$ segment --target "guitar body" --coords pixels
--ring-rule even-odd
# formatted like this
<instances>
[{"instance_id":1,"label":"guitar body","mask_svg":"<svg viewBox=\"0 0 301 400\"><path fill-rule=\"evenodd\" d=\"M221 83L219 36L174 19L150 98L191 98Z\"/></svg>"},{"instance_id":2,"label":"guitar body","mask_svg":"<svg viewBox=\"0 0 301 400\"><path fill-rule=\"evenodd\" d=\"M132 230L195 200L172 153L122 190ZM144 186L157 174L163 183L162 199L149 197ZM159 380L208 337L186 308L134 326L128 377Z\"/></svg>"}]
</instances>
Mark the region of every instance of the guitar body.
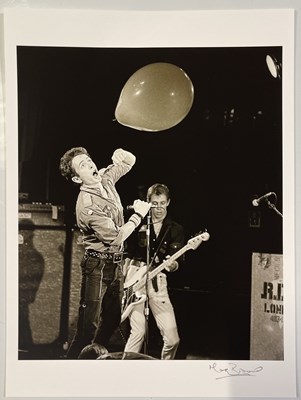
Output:
<instances>
[{"instance_id":1,"label":"guitar body","mask_svg":"<svg viewBox=\"0 0 301 400\"><path fill-rule=\"evenodd\" d=\"M126 280L124 284L124 292L122 302L122 310L121 323L128 317L132 310L135 305L143 303L146 299L146 295L139 291L134 291L134 285L139 282L143 281L147 271L146 268L146 264L137 267L131 266L127 275Z\"/></svg>"},{"instance_id":2,"label":"guitar body","mask_svg":"<svg viewBox=\"0 0 301 400\"><path fill-rule=\"evenodd\" d=\"M131 287L135 285L134 284L142 280L144 276L145 276L147 271L146 268L146 264L142 263L143 265L135 267L136 266L131 265L127 274L126 279L124 285L124 290L130 290Z\"/></svg>"},{"instance_id":3,"label":"guitar body","mask_svg":"<svg viewBox=\"0 0 301 400\"><path fill-rule=\"evenodd\" d=\"M124 310L122 313L121 319L121 323L127 318L135 306L139 304L144 303L146 300L146 295L144 294L140 294L137 292L132 294L126 303L122 305L122 310Z\"/></svg>"},{"instance_id":4,"label":"guitar body","mask_svg":"<svg viewBox=\"0 0 301 400\"><path fill-rule=\"evenodd\" d=\"M136 267L132 265L130 267L124 285L124 292L122 301L121 318L122 323L128 316L132 310L135 305L140 304L146 300L145 288L146 282L146 276L147 268L146 264L141 263L139 267ZM147 283L152 279L160 272L166 267L169 262L172 262L182 255L188 250L195 250L203 241L207 241L210 237L207 231L205 233L199 234L193 238L188 241L187 244L170 257L169 259L164 261L147 275Z\"/></svg>"}]
</instances>

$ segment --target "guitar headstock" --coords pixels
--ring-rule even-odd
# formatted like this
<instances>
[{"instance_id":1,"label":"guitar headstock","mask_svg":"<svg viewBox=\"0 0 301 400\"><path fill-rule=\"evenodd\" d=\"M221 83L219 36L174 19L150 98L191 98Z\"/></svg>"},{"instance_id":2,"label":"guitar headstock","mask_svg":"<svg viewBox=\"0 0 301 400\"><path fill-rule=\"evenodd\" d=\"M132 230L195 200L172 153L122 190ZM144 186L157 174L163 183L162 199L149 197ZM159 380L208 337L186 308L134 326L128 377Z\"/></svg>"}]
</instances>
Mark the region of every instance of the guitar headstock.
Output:
<instances>
[{"instance_id":1,"label":"guitar headstock","mask_svg":"<svg viewBox=\"0 0 301 400\"><path fill-rule=\"evenodd\" d=\"M202 242L203 241L208 241L210 237L209 233L206 231L205 231L188 240L187 244L191 249L195 250Z\"/></svg>"}]
</instances>

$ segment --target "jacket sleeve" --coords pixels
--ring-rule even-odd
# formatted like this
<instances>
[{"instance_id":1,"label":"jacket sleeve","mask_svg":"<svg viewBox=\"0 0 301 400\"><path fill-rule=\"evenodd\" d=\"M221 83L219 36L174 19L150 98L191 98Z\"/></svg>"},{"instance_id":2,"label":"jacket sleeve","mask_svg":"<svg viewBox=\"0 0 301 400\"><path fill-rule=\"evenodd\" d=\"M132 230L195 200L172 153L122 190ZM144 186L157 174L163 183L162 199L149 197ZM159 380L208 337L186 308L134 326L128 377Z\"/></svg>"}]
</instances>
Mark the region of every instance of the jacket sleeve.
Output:
<instances>
[{"instance_id":1,"label":"jacket sleeve","mask_svg":"<svg viewBox=\"0 0 301 400\"><path fill-rule=\"evenodd\" d=\"M122 176L129 172L131 168L132 168L136 161L136 157L131 153L127 151L120 149L119 149L114 152L113 158L112 156L113 162L113 164L109 165L105 170L102 178L105 179L111 180L113 184L119 180ZM119 155L115 156L119 151Z\"/></svg>"},{"instance_id":2,"label":"jacket sleeve","mask_svg":"<svg viewBox=\"0 0 301 400\"><path fill-rule=\"evenodd\" d=\"M115 165L111 164L103 171L105 172L100 171L102 178L103 181L109 181L114 185L120 178L126 174L131 170L132 166L128 164L122 163L123 164Z\"/></svg>"},{"instance_id":3,"label":"jacket sleeve","mask_svg":"<svg viewBox=\"0 0 301 400\"><path fill-rule=\"evenodd\" d=\"M101 241L106 244L110 246L121 246L128 236L135 230L135 226L133 222L129 221L120 227L116 225L112 219L106 215L106 213L89 209L85 209L81 213L79 221L84 226L88 226L91 230L97 237Z\"/></svg>"}]
</instances>

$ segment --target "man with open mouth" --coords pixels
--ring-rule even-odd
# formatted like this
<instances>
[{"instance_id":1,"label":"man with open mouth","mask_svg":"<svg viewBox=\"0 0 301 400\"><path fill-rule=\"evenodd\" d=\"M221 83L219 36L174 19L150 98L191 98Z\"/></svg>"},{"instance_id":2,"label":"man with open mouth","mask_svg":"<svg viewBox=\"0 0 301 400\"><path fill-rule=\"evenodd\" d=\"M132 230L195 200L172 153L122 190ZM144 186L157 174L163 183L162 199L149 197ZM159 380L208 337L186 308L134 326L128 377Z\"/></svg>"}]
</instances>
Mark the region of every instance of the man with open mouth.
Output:
<instances>
[{"instance_id":1,"label":"man with open mouth","mask_svg":"<svg viewBox=\"0 0 301 400\"><path fill-rule=\"evenodd\" d=\"M124 242L140 223L147 213L150 207L150 203L140 200L135 200L133 204L134 214L129 218L128 222L124 223L123 208L121 201L115 186L116 182L132 168L136 160L135 156L131 153L122 149L115 150L112 157L112 164L102 170L98 169L85 148L81 147L76 147L67 151L60 160L60 169L62 176L78 185L80 189L76 205L76 214L77 224L82 233L85 250L83 258L81 262L82 278L77 329L68 351L67 358L77 359L82 349L89 344L96 343L103 346L107 346L110 338L120 322L121 314L121 303L123 292L123 276L122 271Z\"/></svg>"}]
</instances>

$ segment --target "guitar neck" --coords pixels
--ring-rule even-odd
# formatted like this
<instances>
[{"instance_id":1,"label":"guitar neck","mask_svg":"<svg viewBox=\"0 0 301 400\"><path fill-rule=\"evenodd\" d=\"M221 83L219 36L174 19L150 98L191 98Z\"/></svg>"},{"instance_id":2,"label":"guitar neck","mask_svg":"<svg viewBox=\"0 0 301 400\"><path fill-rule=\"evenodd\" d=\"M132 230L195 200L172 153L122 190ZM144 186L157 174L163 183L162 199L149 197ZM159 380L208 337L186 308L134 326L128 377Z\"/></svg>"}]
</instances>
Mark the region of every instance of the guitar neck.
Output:
<instances>
[{"instance_id":1,"label":"guitar neck","mask_svg":"<svg viewBox=\"0 0 301 400\"><path fill-rule=\"evenodd\" d=\"M144 277L141 281L137 282L133 287L133 289L135 292L143 288L146 283L146 278L148 282L152 279L160 272L165 268L167 262L163 262L153 270L146 275ZM182 255L188 250L192 247L187 244L179 250L168 259L169 263L171 259L173 261L174 261Z\"/></svg>"}]
</instances>

